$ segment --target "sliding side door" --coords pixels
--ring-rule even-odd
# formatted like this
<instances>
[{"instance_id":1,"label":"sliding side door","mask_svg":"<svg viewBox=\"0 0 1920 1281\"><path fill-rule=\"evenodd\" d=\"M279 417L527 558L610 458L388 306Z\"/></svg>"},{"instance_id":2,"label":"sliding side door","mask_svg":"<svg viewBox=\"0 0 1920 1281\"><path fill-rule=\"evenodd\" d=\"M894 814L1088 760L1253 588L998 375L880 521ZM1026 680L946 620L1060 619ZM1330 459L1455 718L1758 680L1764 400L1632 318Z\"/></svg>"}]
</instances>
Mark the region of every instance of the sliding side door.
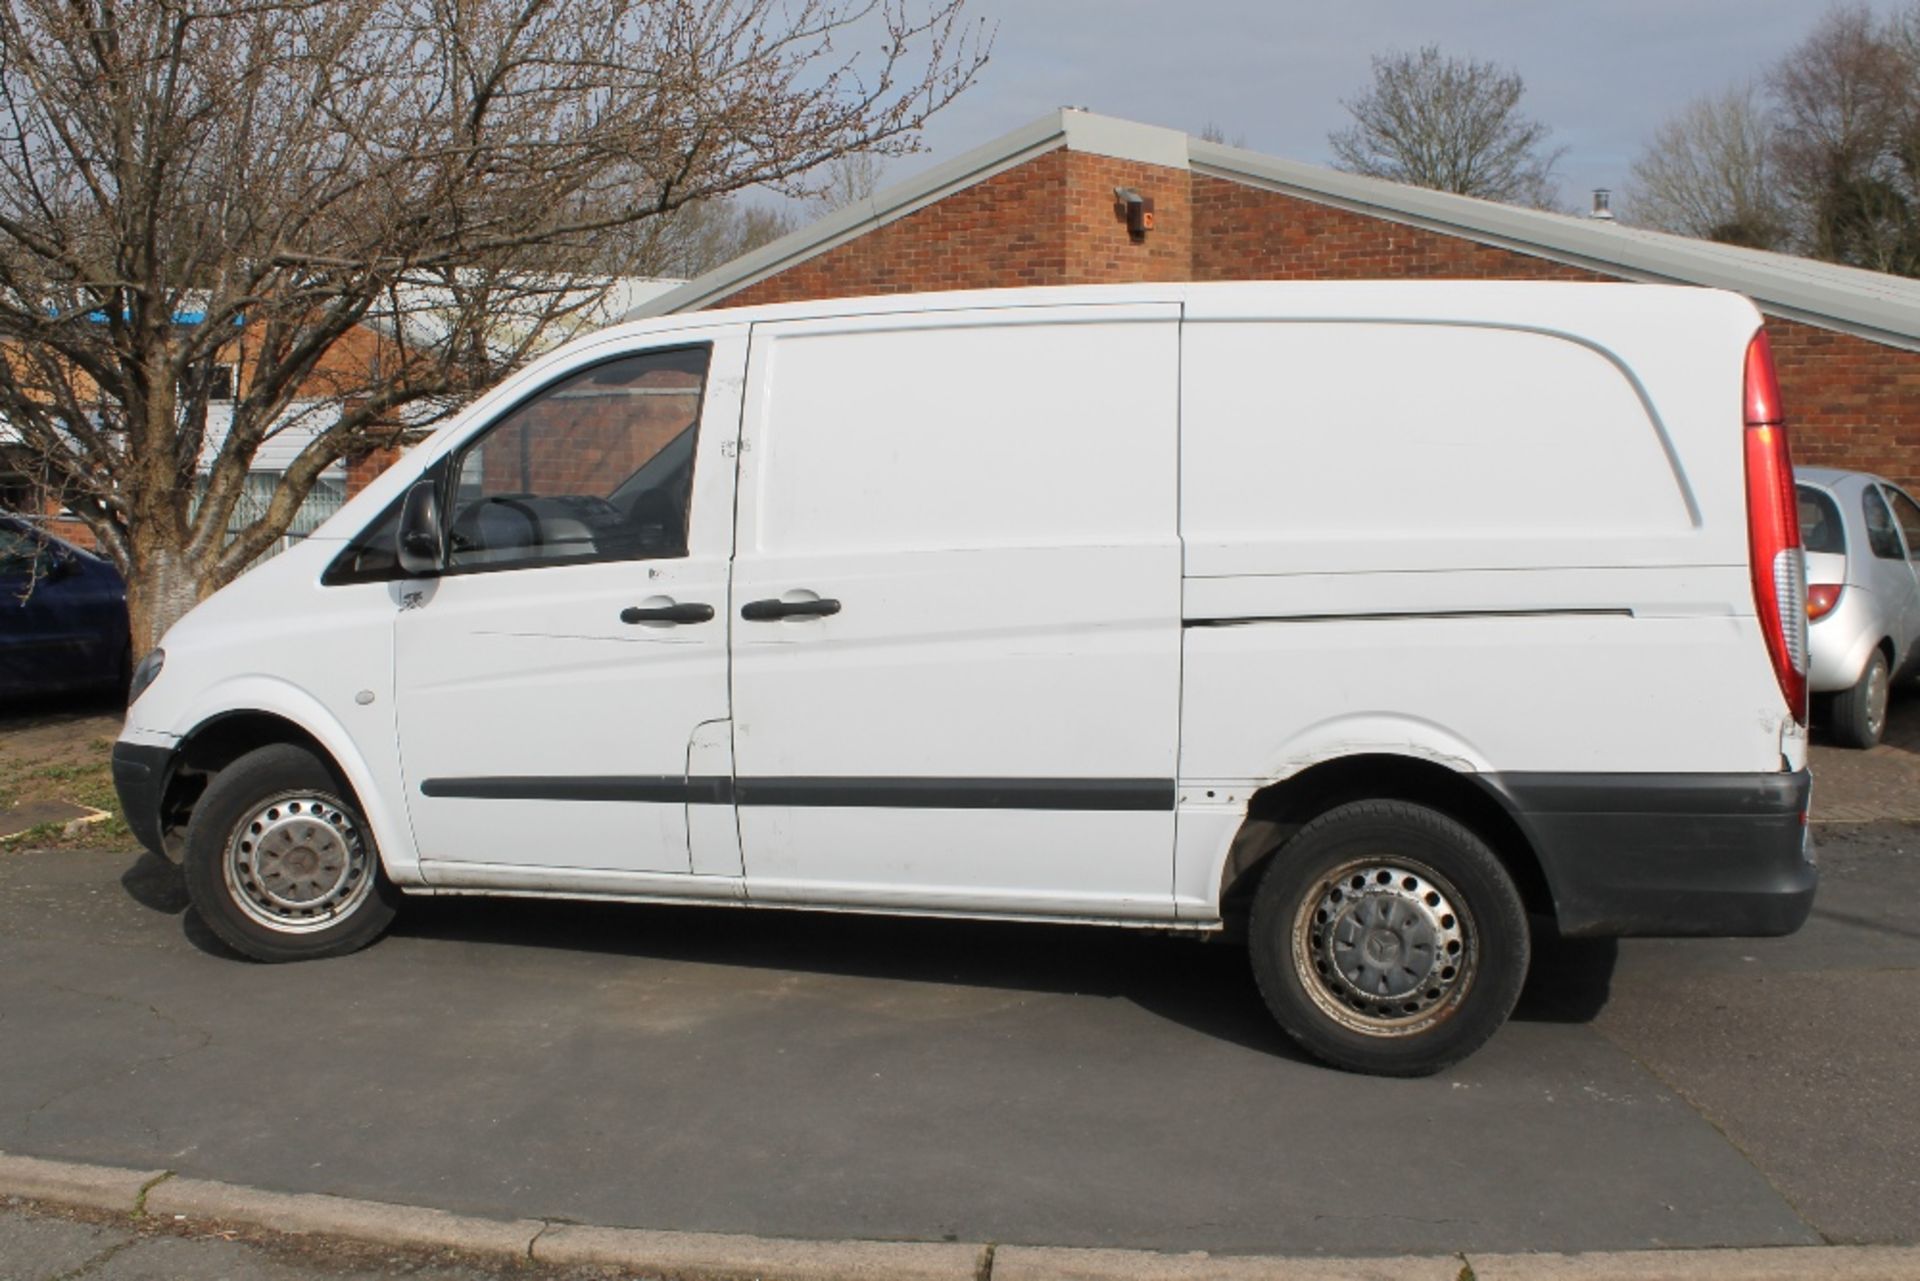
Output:
<instances>
[{"instance_id":1,"label":"sliding side door","mask_svg":"<svg viewBox=\"0 0 1920 1281\"><path fill-rule=\"evenodd\" d=\"M1178 306L1170 304L974 310L756 325L751 344L732 601L736 801L750 898L982 912L1149 917L1170 916L1181 633L1177 485Z\"/></svg>"}]
</instances>

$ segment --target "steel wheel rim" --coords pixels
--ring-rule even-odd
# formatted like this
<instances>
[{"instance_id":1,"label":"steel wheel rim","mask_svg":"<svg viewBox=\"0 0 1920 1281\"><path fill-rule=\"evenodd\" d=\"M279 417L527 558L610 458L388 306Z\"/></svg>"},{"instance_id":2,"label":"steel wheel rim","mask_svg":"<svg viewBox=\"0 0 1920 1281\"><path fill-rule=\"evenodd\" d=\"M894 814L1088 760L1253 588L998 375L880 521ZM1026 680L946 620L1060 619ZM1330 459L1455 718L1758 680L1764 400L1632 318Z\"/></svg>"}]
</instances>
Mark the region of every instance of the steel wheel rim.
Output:
<instances>
[{"instance_id":1,"label":"steel wheel rim","mask_svg":"<svg viewBox=\"0 0 1920 1281\"><path fill-rule=\"evenodd\" d=\"M1479 938L1474 919L1458 890L1435 870L1410 859L1383 856L1348 861L1324 874L1301 900L1291 931L1293 959L1302 987L1322 1012L1343 1027L1366 1035L1393 1038L1417 1035L1456 1013L1478 976Z\"/></svg>"},{"instance_id":2,"label":"steel wheel rim","mask_svg":"<svg viewBox=\"0 0 1920 1281\"><path fill-rule=\"evenodd\" d=\"M352 913L370 894L376 877L372 851L354 818L335 799L319 793L298 791L281 794L255 806L232 830L223 860L224 881L232 901L255 923L279 933L307 934L328 928Z\"/></svg>"},{"instance_id":3,"label":"steel wheel rim","mask_svg":"<svg viewBox=\"0 0 1920 1281\"><path fill-rule=\"evenodd\" d=\"M1883 731L1890 697L1890 682L1884 662L1876 661L1870 665L1867 677L1867 723L1870 736L1877 740Z\"/></svg>"}]
</instances>

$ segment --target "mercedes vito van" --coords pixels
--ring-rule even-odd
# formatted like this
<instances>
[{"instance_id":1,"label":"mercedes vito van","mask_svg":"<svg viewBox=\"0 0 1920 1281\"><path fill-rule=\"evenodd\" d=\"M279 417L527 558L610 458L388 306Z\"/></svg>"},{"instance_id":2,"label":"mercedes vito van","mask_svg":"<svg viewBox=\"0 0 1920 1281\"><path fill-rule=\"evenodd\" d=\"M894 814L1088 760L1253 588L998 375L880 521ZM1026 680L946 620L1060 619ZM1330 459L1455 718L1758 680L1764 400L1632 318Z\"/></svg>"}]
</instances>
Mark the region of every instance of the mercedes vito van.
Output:
<instances>
[{"instance_id":1,"label":"mercedes vito van","mask_svg":"<svg viewBox=\"0 0 1920 1281\"><path fill-rule=\"evenodd\" d=\"M409 894L525 895L1024 919L1244 934L1262 994L1283 1028L1321 1058L1352 1070L1415 1075L1455 1062L1492 1036L1516 1002L1535 929L1570 935L1767 935L1794 931L1811 909L1804 575L1783 417L1759 313L1726 292L1617 284L1447 283L1141 284L836 300L625 323L570 343L481 397L304 541L195 608L142 664L114 770L129 822L149 848L182 860L196 910L238 952L270 962L341 954L377 938Z\"/></svg>"}]
</instances>

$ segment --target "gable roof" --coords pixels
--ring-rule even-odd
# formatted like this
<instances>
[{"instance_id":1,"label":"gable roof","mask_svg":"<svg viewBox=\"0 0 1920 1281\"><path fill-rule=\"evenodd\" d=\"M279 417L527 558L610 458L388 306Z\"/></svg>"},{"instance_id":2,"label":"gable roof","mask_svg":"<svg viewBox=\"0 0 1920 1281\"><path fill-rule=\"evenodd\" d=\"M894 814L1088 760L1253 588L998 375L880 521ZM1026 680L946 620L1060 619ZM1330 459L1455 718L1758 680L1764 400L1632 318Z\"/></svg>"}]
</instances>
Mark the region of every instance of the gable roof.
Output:
<instances>
[{"instance_id":1,"label":"gable roof","mask_svg":"<svg viewBox=\"0 0 1920 1281\"><path fill-rule=\"evenodd\" d=\"M1063 108L1015 131L839 210L645 303L626 318L662 315L720 304L735 292L1043 154L1063 149L1193 172L1631 280L1722 288L1748 295L1769 314L1911 350L1920 350L1920 281L1787 255L1727 245L1571 215L1540 211L1355 175L1208 142L1174 130Z\"/></svg>"}]
</instances>

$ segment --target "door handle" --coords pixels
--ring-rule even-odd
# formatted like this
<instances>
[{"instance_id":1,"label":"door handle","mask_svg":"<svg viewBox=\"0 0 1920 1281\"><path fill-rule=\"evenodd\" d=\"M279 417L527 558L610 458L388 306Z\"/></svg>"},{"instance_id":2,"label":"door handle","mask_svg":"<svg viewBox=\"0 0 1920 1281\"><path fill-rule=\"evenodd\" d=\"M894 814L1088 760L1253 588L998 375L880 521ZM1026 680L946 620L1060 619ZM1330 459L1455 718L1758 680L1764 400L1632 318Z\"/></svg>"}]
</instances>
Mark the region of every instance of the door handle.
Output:
<instances>
[{"instance_id":1,"label":"door handle","mask_svg":"<svg viewBox=\"0 0 1920 1281\"><path fill-rule=\"evenodd\" d=\"M619 617L622 622L628 624L640 624L652 622L667 623L699 623L709 621L716 615L713 606L702 602L648 607L630 606L622 610Z\"/></svg>"},{"instance_id":2,"label":"door handle","mask_svg":"<svg viewBox=\"0 0 1920 1281\"><path fill-rule=\"evenodd\" d=\"M741 618L751 621L765 621L799 617L825 617L839 613L842 605L837 599L821 598L799 601L786 601L778 599L765 599L746 602L741 609Z\"/></svg>"}]
</instances>

